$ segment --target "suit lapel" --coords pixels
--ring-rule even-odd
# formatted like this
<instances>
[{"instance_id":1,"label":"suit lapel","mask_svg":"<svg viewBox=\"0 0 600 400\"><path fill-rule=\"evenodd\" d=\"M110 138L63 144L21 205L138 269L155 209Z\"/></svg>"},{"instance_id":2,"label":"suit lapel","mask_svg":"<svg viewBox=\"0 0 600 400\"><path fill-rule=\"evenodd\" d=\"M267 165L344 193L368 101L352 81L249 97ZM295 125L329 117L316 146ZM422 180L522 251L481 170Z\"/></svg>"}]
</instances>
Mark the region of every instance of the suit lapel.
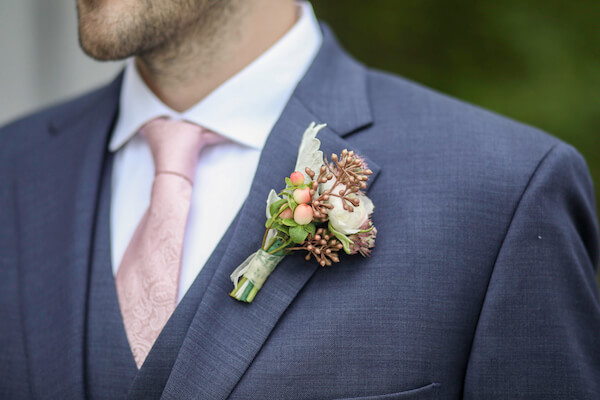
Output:
<instances>
[{"instance_id":1,"label":"suit lapel","mask_svg":"<svg viewBox=\"0 0 600 400\"><path fill-rule=\"evenodd\" d=\"M107 138L116 115L120 82L120 76L112 84L80 101L69 109L70 115L62 115L49 122L49 135L43 138L43 144L28 151L21 166L17 169L21 174L17 187L19 224L22 230L20 243L21 287L26 347L35 398L84 398L84 362L83 357L86 298L94 216L97 202L98 187Z\"/></svg>"},{"instance_id":2,"label":"suit lapel","mask_svg":"<svg viewBox=\"0 0 600 400\"><path fill-rule=\"evenodd\" d=\"M227 295L233 286L228 276L247 256L259 248L264 233L266 198L271 188L278 189L284 185L283 179L293 171L302 134L311 121L330 124L318 134L324 154L338 153L345 148L356 151L368 158L342 137L347 134L370 124L372 120L367 100L365 69L343 53L325 26L323 46L313 64L297 88L265 144L249 195L240 212L238 222L231 239L201 302L183 343L162 397L166 399L204 398L217 399L227 398L269 336L279 319L317 269L317 264L306 262L301 255L288 256L280 263L251 304L239 303ZM379 168L372 160L366 160L374 172L370 183L376 179Z\"/></svg>"}]
</instances>

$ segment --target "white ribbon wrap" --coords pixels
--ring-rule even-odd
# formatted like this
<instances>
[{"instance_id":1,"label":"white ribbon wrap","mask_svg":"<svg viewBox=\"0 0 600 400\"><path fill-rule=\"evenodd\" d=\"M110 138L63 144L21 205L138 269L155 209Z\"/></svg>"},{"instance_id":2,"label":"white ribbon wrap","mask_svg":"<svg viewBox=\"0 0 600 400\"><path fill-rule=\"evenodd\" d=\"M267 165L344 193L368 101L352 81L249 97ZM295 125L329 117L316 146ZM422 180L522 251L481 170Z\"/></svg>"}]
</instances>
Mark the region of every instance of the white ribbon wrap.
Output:
<instances>
[{"instance_id":1,"label":"white ribbon wrap","mask_svg":"<svg viewBox=\"0 0 600 400\"><path fill-rule=\"evenodd\" d=\"M239 279L244 276L258 289L260 289L268 277L279 263L286 255L272 255L261 249L252 254L241 264L234 270L230 277L234 285L234 289L237 289Z\"/></svg>"}]
</instances>

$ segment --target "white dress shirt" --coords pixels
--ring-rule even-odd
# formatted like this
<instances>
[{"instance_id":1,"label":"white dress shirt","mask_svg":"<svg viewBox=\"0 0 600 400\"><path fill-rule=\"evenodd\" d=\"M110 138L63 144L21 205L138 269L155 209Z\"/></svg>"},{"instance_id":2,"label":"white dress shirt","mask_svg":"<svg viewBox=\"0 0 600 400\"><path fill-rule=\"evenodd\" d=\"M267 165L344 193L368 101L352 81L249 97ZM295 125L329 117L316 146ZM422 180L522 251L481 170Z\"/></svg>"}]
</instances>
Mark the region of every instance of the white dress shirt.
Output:
<instances>
[{"instance_id":1,"label":"white dress shirt","mask_svg":"<svg viewBox=\"0 0 600 400\"><path fill-rule=\"evenodd\" d=\"M202 126L228 138L226 143L203 149L198 159L189 217L185 235L178 298L178 303L191 285L240 209L248 194L264 143L298 83L312 62L321 44L321 32L310 4L299 3L299 18L295 25L275 44L245 68L216 89L204 99L183 113L175 112L159 100L143 82L132 59L126 64L120 95L120 111L109 145L109 151L115 152L112 175L111 214L111 244L113 273L116 273L131 238L149 203L154 174L154 165L148 144L137 132L146 122L160 116L168 116L174 119L184 119Z\"/></svg>"}]
</instances>

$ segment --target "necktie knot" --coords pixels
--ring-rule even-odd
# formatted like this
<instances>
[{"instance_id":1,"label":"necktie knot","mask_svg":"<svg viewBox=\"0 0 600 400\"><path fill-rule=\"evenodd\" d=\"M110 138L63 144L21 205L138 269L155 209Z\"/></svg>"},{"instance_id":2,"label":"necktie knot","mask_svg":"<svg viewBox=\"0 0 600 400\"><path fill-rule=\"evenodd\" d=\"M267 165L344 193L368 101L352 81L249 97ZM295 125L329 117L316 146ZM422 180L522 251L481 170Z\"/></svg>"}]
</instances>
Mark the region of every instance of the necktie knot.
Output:
<instances>
[{"instance_id":1,"label":"necktie knot","mask_svg":"<svg viewBox=\"0 0 600 400\"><path fill-rule=\"evenodd\" d=\"M171 120L164 118L157 118L144 125L140 132L146 138L151 150L155 167L155 174L168 173L180 176L192 183L194 179L194 173L198 155L204 146L221 141L220 136L204 128L189 122Z\"/></svg>"}]
</instances>

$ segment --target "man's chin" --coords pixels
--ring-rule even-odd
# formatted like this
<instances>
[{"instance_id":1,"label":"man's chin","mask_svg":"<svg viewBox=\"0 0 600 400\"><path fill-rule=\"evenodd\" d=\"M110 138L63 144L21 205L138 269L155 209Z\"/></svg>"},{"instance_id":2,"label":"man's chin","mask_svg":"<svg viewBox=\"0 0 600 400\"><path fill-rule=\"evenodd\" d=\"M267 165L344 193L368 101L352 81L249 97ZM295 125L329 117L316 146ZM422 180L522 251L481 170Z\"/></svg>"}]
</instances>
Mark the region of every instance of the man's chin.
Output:
<instances>
[{"instance_id":1,"label":"man's chin","mask_svg":"<svg viewBox=\"0 0 600 400\"><path fill-rule=\"evenodd\" d=\"M79 43L84 53L94 59L101 61L107 61L120 60L129 57L135 50L135 32L131 33L131 27L128 27L127 22L132 23L122 16L118 9L101 7L100 1L78 0L78 31Z\"/></svg>"},{"instance_id":2,"label":"man's chin","mask_svg":"<svg viewBox=\"0 0 600 400\"><path fill-rule=\"evenodd\" d=\"M121 60L129 57L136 52L132 49L128 49L123 46L123 42L119 40L102 39L99 35L94 36L85 34L80 32L79 39L79 43L81 48L85 54L94 59L100 61L112 61Z\"/></svg>"}]
</instances>

